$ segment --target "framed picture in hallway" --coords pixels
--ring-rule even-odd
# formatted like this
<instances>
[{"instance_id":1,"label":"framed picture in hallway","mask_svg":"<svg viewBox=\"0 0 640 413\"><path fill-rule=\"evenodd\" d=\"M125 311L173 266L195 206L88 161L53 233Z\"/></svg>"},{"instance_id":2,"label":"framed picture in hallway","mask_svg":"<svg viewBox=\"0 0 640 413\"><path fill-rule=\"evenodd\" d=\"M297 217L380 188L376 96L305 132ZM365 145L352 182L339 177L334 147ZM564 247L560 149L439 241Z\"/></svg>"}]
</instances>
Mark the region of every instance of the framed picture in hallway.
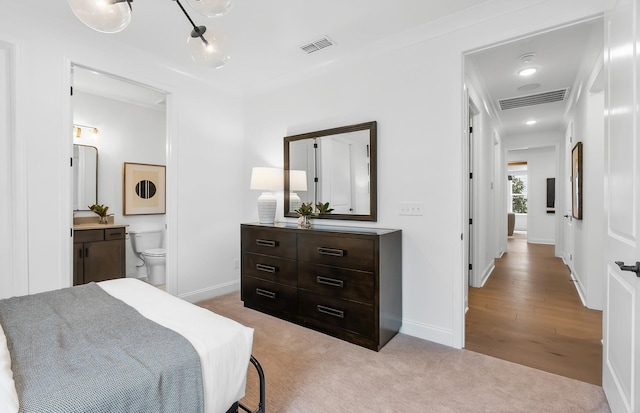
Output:
<instances>
[{"instance_id":1,"label":"framed picture in hallway","mask_svg":"<svg viewBox=\"0 0 640 413\"><path fill-rule=\"evenodd\" d=\"M571 174L572 188L572 214L573 218L580 220L582 219L582 199L583 189L582 191L583 171L582 158L583 146L582 142L577 142L572 151L572 170Z\"/></svg>"},{"instance_id":2,"label":"framed picture in hallway","mask_svg":"<svg viewBox=\"0 0 640 413\"><path fill-rule=\"evenodd\" d=\"M132 163L125 162L123 166L123 215L165 214L166 205L165 183L166 178L164 165L159 165Z\"/></svg>"}]
</instances>

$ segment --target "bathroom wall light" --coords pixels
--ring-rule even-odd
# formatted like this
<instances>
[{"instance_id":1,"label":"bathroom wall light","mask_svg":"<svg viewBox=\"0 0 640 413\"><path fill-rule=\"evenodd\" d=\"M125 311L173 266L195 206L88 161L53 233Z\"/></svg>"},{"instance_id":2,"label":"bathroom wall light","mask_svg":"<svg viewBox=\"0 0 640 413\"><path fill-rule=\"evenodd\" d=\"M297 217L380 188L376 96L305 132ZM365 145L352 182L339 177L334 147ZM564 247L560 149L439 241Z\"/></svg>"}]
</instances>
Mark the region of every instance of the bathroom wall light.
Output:
<instances>
[{"instance_id":1,"label":"bathroom wall light","mask_svg":"<svg viewBox=\"0 0 640 413\"><path fill-rule=\"evenodd\" d=\"M129 24L131 20L133 0L68 0L69 5L76 17L86 25L94 30L105 33L116 33L125 29ZM179 0L171 0L176 2L193 28L187 40L191 56L195 62L211 67L220 68L228 61L229 57L227 50L227 41L224 35L207 30L206 26L197 26L182 5ZM215 17L224 15L230 10L233 0L186 0L194 10L208 17Z\"/></svg>"},{"instance_id":2,"label":"bathroom wall light","mask_svg":"<svg viewBox=\"0 0 640 413\"><path fill-rule=\"evenodd\" d=\"M527 120L529 121L525 121L525 124L530 126L535 124L538 122L535 120Z\"/></svg>"},{"instance_id":3,"label":"bathroom wall light","mask_svg":"<svg viewBox=\"0 0 640 413\"><path fill-rule=\"evenodd\" d=\"M90 130L92 135L92 137L97 138L99 135L99 130L95 127L86 125L74 124L73 127L73 134L75 138L81 138L83 133L83 129Z\"/></svg>"}]
</instances>

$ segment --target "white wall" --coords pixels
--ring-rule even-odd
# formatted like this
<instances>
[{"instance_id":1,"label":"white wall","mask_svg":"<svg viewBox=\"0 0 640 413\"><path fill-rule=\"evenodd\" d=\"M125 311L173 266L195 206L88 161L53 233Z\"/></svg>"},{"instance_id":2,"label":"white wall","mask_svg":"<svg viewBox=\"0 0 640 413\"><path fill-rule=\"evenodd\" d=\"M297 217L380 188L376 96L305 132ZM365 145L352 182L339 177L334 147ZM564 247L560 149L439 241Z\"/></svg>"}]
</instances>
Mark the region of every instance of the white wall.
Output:
<instances>
[{"instance_id":1,"label":"white wall","mask_svg":"<svg viewBox=\"0 0 640 413\"><path fill-rule=\"evenodd\" d=\"M443 19L426 31L426 40L409 42L405 48L377 56L359 56L348 63L338 64L319 70L313 77L296 79L295 83L258 91L247 98L245 116L247 144L243 179L248 183L250 166L267 165L282 166L282 136L371 120L378 120L379 177L378 188L379 218L376 226L403 229L403 332L445 344L461 346L463 338L464 267L463 224L463 140L464 108L461 65L463 52L505 39L588 15L600 10L602 2L496 2L456 15L455 20ZM425 216L404 217L397 214L401 201L425 202ZM255 220L255 201L257 194L245 190L244 219ZM455 31L472 20L479 22L471 27ZM526 5L532 6L513 13L509 11ZM282 220L281 204L277 216Z\"/></svg>"},{"instance_id":2,"label":"white wall","mask_svg":"<svg viewBox=\"0 0 640 413\"><path fill-rule=\"evenodd\" d=\"M573 114L573 121L574 125L572 146L566 149L566 162L571 163L571 148L578 142L583 142L583 220L573 220L573 263L572 273L577 282L576 286L587 308L603 310L605 286L605 265L601 252L604 246L601 234L605 233L604 202L604 183L601 178L604 174L604 155L605 151L604 142L604 92L598 88L594 91L590 90L602 65L601 61L594 70L591 81L580 98Z\"/></svg>"},{"instance_id":3,"label":"white wall","mask_svg":"<svg viewBox=\"0 0 640 413\"><path fill-rule=\"evenodd\" d=\"M302 76L290 75L251 93L243 103L240 96L181 74L168 63L111 41L108 36L54 22L13 0L1 0L0 40L15 44L19 51L17 61L16 141L27 143L26 176L20 184L27 189L27 224L20 226L28 235L28 289L16 289L15 293L37 292L67 286L71 269L70 250L71 204L69 172L71 113L68 95L70 62L92 67L168 91L168 233L168 288L182 297L192 300L238 288L239 271L233 265L239 254L239 222L257 220L256 193L248 190L251 165L282 165L283 137L289 134L377 119L379 139L378 222L363 225L403 229L403 332L448 345L462 347L464 336L464 279L466 275L463 239L464 196L463 133L464 116L462 54L474 49L598 13L608 2L604 0L571 1L496 0L397 36L405 47L387 52L386 41L354 54L348 62L326 65ZM424 216L398 216L400 201L425 202ZM282 193L278 215L282 219ZM41 205L49 206L44 214Z\"/></svg>"},{"instance_id":4,"label":"white wall","mask_svg":"<svg viewBox=\"0 0 640 413\"><path fill-rule=\"evenodd\" d=\"M72 99L73 113L73 123L97 127L101 133L96 137L89 133L83 133L81 138L73 138L73 144L91 145L98 148L98 203L109 206L109 212L114 214L114 222L129 225L127 229L154 228L165 229L165 214L155 215L123 215L123 192L122 171L124 162L166 165L166 119L164 105L152 108L76 91ZM142 264L141 260L134 254L129 240L127 241L126 266L126 274L130 277L146 276L146 273L138 271L136 264ZM73 216L97 216L91 212L76 211Z\"/></svg>"},{"instance_id":5,"label":"white wall","mask_svg":"<svg viewBox=\"0 0 640 413\"><path fill-rule=\"evenodd\" d=\"M242 213L237 206L241 198L243 145L242 108L240 95L183 74L167 63L145 53L116 43L110 37L75 26L62 25L15 1L1 0L0 39L16 47L16 94L14 142L24 142L29 156L18 160L25 163L25 176L18 174L18 187L26 189L26 201L19 204L19 208L26 211L27 221L18 228L28 236L26 253L18 252L18 257L26 257L20 268L28 269L20 277L27 280L12 291L13 295L39 292L71 285L71 230L72 222L70 157L72 152L71 136L72 114L69 92L71 63L97 69L168 92L166 129L170 140L165 145L167 164L167 286L170 291L189 300L195 300L238 289L239 270L234 267L238 255L239 229ZM130 160L144 160L141 154Z\"/></svg>"}]
</instances>

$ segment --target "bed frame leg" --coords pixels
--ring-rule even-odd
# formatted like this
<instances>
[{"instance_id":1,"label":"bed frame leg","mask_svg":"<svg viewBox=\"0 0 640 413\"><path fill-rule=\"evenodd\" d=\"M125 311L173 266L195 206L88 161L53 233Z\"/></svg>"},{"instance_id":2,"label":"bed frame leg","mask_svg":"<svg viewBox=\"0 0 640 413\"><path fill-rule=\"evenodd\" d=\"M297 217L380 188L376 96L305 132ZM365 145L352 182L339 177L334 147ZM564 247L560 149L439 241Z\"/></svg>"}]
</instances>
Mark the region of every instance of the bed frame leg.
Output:
<instances>
[{"instance_id":1,"label":"bed frame leg","mask_svg":"<svg viewBox=\"0 0 640 413\"><path fill-rule=\"evenodd\" d=\"M260 384L259 393L259 401L258 408L252 411L240 403L238 403L239 408L249 413L265 413L265 378L263 370L260 364L252 354L250 360L256 369L259 377L259 386Z\"/></svg>"}]
</instances>

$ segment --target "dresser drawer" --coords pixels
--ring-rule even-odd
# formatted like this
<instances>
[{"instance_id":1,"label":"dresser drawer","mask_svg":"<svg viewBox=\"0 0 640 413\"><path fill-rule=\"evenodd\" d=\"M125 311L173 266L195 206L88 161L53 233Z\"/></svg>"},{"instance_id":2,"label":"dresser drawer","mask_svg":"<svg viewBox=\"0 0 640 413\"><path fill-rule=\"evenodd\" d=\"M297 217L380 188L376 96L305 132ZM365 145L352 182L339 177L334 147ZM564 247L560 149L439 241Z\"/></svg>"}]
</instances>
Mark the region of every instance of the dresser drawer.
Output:
<instances>
[{"instance_id":1,"label":"dresser drawer","mask_svg":"<svg viewBox=\"0 0 640 413\"><path fill-rule=\"evenodd\" d=\"M297 292L297 288L247 276L243 276L242 281L242 298L246 306L252 308L257 308L263 311L274 314L292 317L296 314Z\"/></svg>"},{"instance_id":2,"label":"dresser drawer","mask_svg":"<svg viewBox=\"0 0 640 413\"><path fill-rule=\"evenodd\" d=\"M298 260L302 261L348 268L354 268L366 271L374 271L375 262L374 241L370 239L366 239L315 235L308 235L299 235L297 243L298 251Z\"/></svg>"},{"instance_id":3,"label":"dresser drawer","mask_svg":"<svg viewBox=\"0 0 640 413\"><path fill-rule=\"evenodd\" d=\"M312 293L302 290L298 290L298 310L301 316L310 318L370 337L374 334L374 315L372 306L352 302L322 295Z\"/></svg>"},{"instance_id":4,"label":"dresser drawer","mask_svg":"<svg viewBox=\"0 0 640 413\"><path fill-rule=\"evenodd\" d=\"M280 231L269 228L262 229L260 228L242 228L241 233L243 252L250 252L259 254L275 256L292 259L296 259L296 234L290 232Z\"/></svg>"},{"instance_id":5,"label":"dresser drawer","mask_svg":"<svg viewBox=\"0 0 640 413\"><path fill-rule=\"evenodd\" d=\"M296 261L270 256L254 254L246 252L242 254L242 273L245 275L290 285L295 287L297 284L297 268Z\"/></svg>"},{"instance_id":6,"label":"dresser drawer","mask_svg":"<svg viewBox=\"0 0 640 413\"><path fill-rule=\"evenodd\" d=\"M372 273L319 265L315 264L300 262L298 265L298 287L302 289L335 297L373 304L374 299L375 283L374 274Z\"/></svg>"}]
</instances>

